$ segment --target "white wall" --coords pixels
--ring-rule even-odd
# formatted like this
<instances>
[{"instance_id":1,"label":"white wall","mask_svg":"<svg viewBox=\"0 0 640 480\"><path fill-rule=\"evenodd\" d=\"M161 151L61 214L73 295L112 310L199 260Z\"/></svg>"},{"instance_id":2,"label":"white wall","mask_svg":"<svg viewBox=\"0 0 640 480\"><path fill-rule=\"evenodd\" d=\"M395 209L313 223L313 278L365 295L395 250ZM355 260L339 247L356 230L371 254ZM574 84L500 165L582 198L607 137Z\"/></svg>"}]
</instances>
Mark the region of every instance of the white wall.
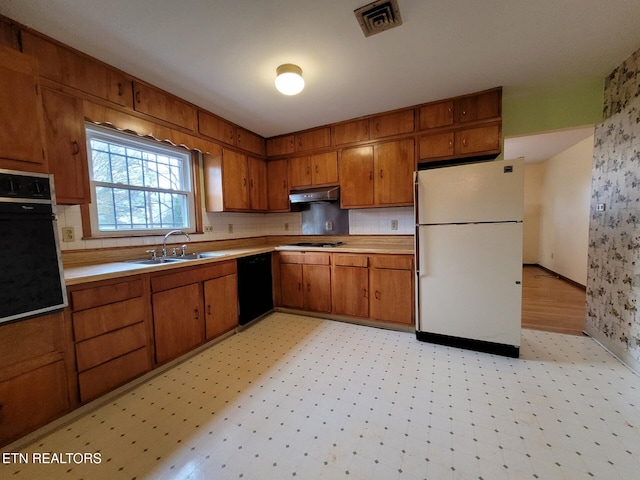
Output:
<instances>
[{"instance_id":1,"label":"white wall","mask_svg":"<svg viewBox=\"0 0 640 480\"><path fill-rule=\"evenodd\" d=\"M594 137L590 136L567 150L541 163L528 166L525 170L525 263L537 263L582 285L586 285L587 275L587 258L589 227L589 214ZM537 254L535 236L536 228L539 232Z\"/></svg>"},{"instance_id":2,"label":"white wall","mask_svg":"<svg viewBox=\"0 0 640 480\"><path fill-rule=\"evenodd\" d=\"M541 191L545 167L544 163L534 163L530 164L525 164L524 185L524 207L523 230L523 263L528 264L539 264L540 234L542 207L541 201L542 199Z\"/></svg>"}]
</instances>

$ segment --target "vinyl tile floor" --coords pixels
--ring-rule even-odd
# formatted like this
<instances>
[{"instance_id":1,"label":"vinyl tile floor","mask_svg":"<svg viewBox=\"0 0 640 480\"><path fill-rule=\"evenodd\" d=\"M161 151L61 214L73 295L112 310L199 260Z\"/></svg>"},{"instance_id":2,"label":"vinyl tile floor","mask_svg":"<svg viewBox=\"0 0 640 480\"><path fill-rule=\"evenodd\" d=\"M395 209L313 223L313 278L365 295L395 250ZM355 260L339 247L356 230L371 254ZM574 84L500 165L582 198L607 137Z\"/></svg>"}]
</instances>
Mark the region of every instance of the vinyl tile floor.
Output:
<instances>
[{"instance_id":1,"label":"vinyl tile floor","mask_svg":"<svg viewBox=\"0 0 640 480\"><path fill-rule=\"evenodd\" d=\"M640 474L640 378L590 338L523 329L520 359L514 359L420 342L411 334L276 312L242 332L230 337L20 450L29 463L14 461L0 463L1 479L244 479L379 479L488 480L511 479L638 479ZM100 463L74 463L79 458L65 454L100 452ZM52 452L68 463L33 463L33 457Z\"/></svg>"}]
</instances>

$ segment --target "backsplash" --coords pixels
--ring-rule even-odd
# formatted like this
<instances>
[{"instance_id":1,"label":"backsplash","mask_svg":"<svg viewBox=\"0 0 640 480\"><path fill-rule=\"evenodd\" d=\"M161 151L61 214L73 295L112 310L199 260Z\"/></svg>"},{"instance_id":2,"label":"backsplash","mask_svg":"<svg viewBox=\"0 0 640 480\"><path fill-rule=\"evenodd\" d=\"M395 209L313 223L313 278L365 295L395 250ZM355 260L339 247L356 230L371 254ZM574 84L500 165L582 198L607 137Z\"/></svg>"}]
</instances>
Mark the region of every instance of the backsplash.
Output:
<instances>
[{"instance_id":1,"label":"backsplash","mask_svg":"<svg viewBox=\"0 0 640 480\"><path fill-rule=\"evenodd\" d=\"M302 235L302 221L300 212L280 213L208 213L203 211L203 221L205 228L211 226L213 231L191 236L194 241L212 241L271 235ZM349 233L353 235L405 235L414 233L412 206L399 208L359 209L349 211ZM61 242L61 250L73 250L154 245L162 244L163 236L152 236L94 239L83 240L80 206L67 206L59 205L58 210L58 225L60 238L62 238L61 227L73 227L76 241L70 242ZM397 230L392 229L392 220L397 220L398 226Z\"/></svg>"},{"instance_id":2,"label":"backsplash","mask_svg":"<svg viewBox=\"0 0 640 480\"><path fill-rule=\"evenodd\" d=\"M638 312L638 300L640 293L640 49L610 74L605 83L604 122L596 127L595 138L589 237L587 293L587 312L586 331L640 373L640 316ZM604 211L597 209L598 205L604 205Z\"/></svg>"}]
</instances>

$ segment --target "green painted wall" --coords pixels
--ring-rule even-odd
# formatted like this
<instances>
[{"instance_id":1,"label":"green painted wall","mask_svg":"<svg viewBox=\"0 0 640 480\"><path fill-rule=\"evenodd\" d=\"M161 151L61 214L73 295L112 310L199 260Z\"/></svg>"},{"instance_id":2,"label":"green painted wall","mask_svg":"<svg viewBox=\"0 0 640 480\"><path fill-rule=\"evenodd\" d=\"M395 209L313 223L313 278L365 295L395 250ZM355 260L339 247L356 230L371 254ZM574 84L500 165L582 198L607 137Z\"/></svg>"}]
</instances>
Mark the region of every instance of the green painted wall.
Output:
<instances>
[{"instance_id":1,"label":"green painted wall","mask_svg":"<svg viewBox=\"0 0 640 480\"><path fill-rule=\"evenodd\" d=\"M503 137L510 137L597 124L602 122L602 116L604 93L604 76L603 78L587 79L571 85L558 88L542 88L515 92L507 87L503 88Z\"/></svg>"}]
</instances>

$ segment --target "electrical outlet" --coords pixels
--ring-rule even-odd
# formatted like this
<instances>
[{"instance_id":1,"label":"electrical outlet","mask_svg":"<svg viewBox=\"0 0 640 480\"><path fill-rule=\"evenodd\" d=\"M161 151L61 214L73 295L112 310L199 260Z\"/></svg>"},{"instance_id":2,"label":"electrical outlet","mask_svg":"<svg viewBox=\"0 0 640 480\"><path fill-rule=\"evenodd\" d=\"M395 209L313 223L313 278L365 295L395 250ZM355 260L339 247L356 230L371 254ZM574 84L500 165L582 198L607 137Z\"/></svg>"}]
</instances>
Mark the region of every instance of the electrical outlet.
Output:
<instances>
[{"instance_id":1,"label":"electrical outlet","mask_svg":"<svg viewBox=\"0 0 640 480\"><path fill-rule=\"evenodd\" d=\"M228 233L233 233L233 224L228 224Z\"/></svg>"},{"instance_id":2,"label":"electrical outlet","mask_svg":"<svg viewBox=\"0 0 640 480\"><path fill-rule=\"evenodd\" d=\"M62 227L62 241L65 242L74 242L75 240L74 228L72 227Z\"/></svg>"},{"instance_id":3,"label":"electrical outlet","mask_svg":"<svg viewBox=\"0 0 640 480\"><path fill-rule=\"evenodd\" d=\"M289 223L285 223L284 226L284 230L287 231L289 230Z\"/></svg>"},{"instance_id":4,"label":"electrical outlet","mask_svg":"<svg viewBox=\"0 0 640 480\"><path fill-rule=\"evenodd\" d=\"M391 230L398 230L398 220L391 220Z\"/></svg>"},{"instance_id":5,"label":"electrical outlet","mask_svg":"<svg viewBox=\"0 0 640 480\"><path fill-rule=\"evenodd\" d=\"M601 212L606 210L606 204L604 203L598 203L596 207L596 211Z\"/></svg>"},{"instance_id":6,"label":"electrical outlet","mask_svg":"<svg viewBox=\"0 0 640 480\"><path fill-rule=\"evenodd\" d=\"M204 226L204 231L205 233L209 233L213 232L213 226L209 225L205 225L207 226Z\"/></svg>"},{"instance_id":7,"label":"electrical outlet","mask_svg":"<svg viewBox=\"0 0 640 480\"><path fill-rule=\"evenodd\" d=\"M326 224L326 230L329 231L333 230L333 225L332 221L327 221Z\"/></svg>"}]
</instances>

